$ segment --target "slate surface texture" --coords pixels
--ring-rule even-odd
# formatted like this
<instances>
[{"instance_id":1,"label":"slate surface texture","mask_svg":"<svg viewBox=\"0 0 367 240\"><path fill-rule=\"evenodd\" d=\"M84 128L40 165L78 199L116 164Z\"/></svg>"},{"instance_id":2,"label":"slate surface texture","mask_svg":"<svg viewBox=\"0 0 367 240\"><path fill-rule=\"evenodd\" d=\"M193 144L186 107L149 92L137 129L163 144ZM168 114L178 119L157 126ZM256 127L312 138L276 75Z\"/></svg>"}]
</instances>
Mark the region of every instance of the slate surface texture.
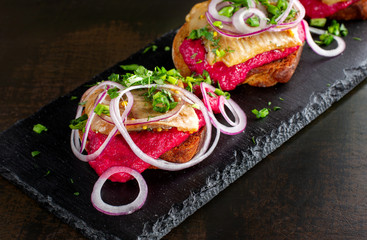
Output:
<instances>
[{"instance_id":1,"label":"slate surface texture","mask_svg":"<svg viewBox=\"0 0 367 240\"><path fill-rule=\"evenodd\" d=\"M69 146L69 136L68 122L75 116L76 102L70 100L71 96L80 96L87 88L83 85L66 95L45 106L29 118L20 121L0 134L0 172L2 176L18 186L52 213L81 232L90 239L150 239L162 237L201 207L312 121L366 78L367 74L367 42L359 42L350 37L346 39L348 48L342 55L335 58L323 58L313 53L307 45L304 49L301 60L293 78L288 84L263 89L241 86L232 92L232 98L242 107L248 116L248 125L244 133L234 136L221 135L220 143L214 153L202 163L189 169L177 172L154 170L146 171L143 175L147 182L149 190L148 200L142 209L131 215L115 217L105 215L95 210L90 201L90 194L97 176L87 164L77 160L73 155ZM171 45L175 31L171 31L154 42L158 47L158 51L145 54L140 51L93 78L88 84L106 79L111 73L122 73L119 64L137 63L151 69L156 66L163 66L169 69L173 67L169 52L163 51L164 47ZM122 189L114 184L108 183L104 193L108 200L119 202L114 196L121 191L134 192L134 183L127 184ZM271 112L267 118L258 121L251 113L251 109L267 107L270 102L272 106L280 106L281 110ZM367 36L367 22L358 22L348 26L350 36ZM32 126L38 123L45 125L49 130L41 134L33 133ZM42 153L34 159L29 155L36 148ZM76 199L75 192L80 192Z\"/></svg>"}]
</instances>

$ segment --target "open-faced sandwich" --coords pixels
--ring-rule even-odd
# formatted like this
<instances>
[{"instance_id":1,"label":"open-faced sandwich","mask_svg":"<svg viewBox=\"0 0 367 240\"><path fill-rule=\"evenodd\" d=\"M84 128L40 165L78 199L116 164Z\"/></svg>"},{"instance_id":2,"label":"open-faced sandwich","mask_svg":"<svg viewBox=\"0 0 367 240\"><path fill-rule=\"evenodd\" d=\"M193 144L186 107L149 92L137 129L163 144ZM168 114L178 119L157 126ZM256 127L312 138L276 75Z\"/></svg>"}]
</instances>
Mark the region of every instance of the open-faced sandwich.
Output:
<instances>
[{"instance_id":1,"label":"open-faced sandwich","mask_svg":"<svg viewBox=\"0 0 367 240\"><path fill-rule=\"evenodd\" d=\"M367 20L367 0L300 0L306 10L306 15L310 18L327 18L339 20Z\"/></svg>"},{"instance_id":2,"label":"open-faced sandwich","mask_svg":"<svg viewBox=\"0 0 367 240\"><path fill-rule=\"evenodd\" d=\"M145 200L147 192L147 187L140 173L150 168L175 171L187 168L199 163L212 153L219 139L220 132L228 134L236 134L244 131L246 124L246 116L237 104L221 95L215 95L216 90L210 85L204 83L205 79L193 78L185 79L175 70L167 71L163 68L157 68L152 72L139 65L133 74L129 73L125 75L114 74L110 76L110 81L104 81L92 87L85 92L80 102L76 117L71 123L72 132L71 137L71 144L73 152L80 160L88 162L100 177L95 186L92 196L92 202L97 209L107 214L115 215L128 214L141 207ZM107 179L114 181L124 182L132 178L137 178L140 188L139 198L131 204L117 207L104 203L100 195L101 187ZM230 126L219 123L214 116L207 95L207 91L212 92L218 100L216 106L228 122ZM204 104L197 96L183 88L183 82L201 81L200 87L203 91ZM223 109L225 105L234 117L229 118ZM217 130L212 143L212 123Z\"/></svg>"},{"instance_id":3,"label":"open-faced sandwich","mask_svg":"<svg viewBox=\"0 0 367 240\"><path fill-rule=\"evenodd\" d=\"M213 0L196 4L186 17L186 22L179 30L174 38L172 55L175 66L183 76L187 76L208 72L212 80L219 85L221 89L228 91L234 89L238 84L246 83L253 86L266 87L272 86L278 83L285 83L290 80L298 64L301 54L305 39L313 44L312 48L325 56L335 56L341 53L345 46L341 43L337 50L326 51L315 45L313 41L307 24L303 19L305 15L305 9L298 0L280 0L276 1L260 0L233 1Z\"/></svg>"}]
</instances>

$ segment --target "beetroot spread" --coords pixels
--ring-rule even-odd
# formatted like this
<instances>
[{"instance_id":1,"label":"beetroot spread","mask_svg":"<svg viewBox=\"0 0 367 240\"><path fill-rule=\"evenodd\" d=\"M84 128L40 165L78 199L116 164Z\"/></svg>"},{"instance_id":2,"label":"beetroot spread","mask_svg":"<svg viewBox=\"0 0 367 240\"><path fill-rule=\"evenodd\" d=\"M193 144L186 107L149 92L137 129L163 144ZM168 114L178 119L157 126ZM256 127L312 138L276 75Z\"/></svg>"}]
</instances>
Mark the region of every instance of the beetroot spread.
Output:
<instances>
[{"instance_id":1,"label":"beetroot spread","mask_svg":"<svg viewBox=\"0 0 367 240\"><path fill-rule=\"evenodd\" d=\"M303 5L304 6L306 11L306 15L310 17L311 18L324 18L329 16L337 12L338 11L343 9L360 0L351 0L340 2L330 5L324 4L326 3L321 2L321 0L300 0L300 1Z\"/></svg>"},{"instance_id":2,"label":"beetroot spread","mask_svg":"<svg viewBox=\"0 0 367 240\"><path fill-rule=\"evenodd\" d=\"M205 59L206 51L201 39L193 40L189 39L185 39L179 49L182 56L186 64L191 71L201 75L205 69L207 71L214 82L219 82L221 88L226 91L233 90L238 85L242 83L246 77L247 73L252 69L277 60L284 58L297 50L299 46L288 48L281 50L273 50L259 54L243 63L228 67L222 62L217 62L213 65L210 65ZM301 40L304 41L305 37L304 29L299 26L298 31Z\"/></svg>"},{"instance_id":3,"label":"beetroot spread","mask_svg":"<svg viewBox=\"0 0 367 240\"><path fill-rule=\"evenodd\" d=\"M112 138L112 139L103 152L94 160L89 162L90 166L95 170L98 175L100 175L109 168L113 166L126 166L134 169L140 172L142 172L147 169L150 165L141 160L135 155L121 135L119 134ZM138 131L130 132L130 136L138 147L146 154L156 159L170 149L179 145L189 137L190 133L179 131L175 128L172 128L167 131L155 132L157 131ZM90 131L88 137L89 142L86 147L87 152L90 154L96 151L103 143L107 137L106 135ZM130 175L122 173L112 175L109 179L113 181L125 182L131 179ZM199 119L199 127L205 126L205 122L202 116L201 112L197 112Z\"/></svg>"}]
</instances>

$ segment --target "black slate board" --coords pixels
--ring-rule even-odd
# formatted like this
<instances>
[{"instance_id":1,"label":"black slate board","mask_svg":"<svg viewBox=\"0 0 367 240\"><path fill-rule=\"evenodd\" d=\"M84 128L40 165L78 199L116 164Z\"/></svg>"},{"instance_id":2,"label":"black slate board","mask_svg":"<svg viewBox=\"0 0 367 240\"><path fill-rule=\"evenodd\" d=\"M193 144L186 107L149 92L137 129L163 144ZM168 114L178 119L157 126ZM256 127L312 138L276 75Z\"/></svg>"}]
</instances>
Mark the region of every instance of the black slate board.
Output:
<instances>
[{"instance_id":1,"label":"black slate board","mask_svg":"<svg viewBox=\"0 0 367 240\"><path fill-rule=\"evenodd\" d=\"M143 173L149 188L149 195L146 203L142 209L128 216L107 216L94 209L90 201L90 195L97 176L87 163L77 160L72 153L69 145L70 133L68 123L75 116L76 101L70 101L71 96L80 96L87 89L84 85L47 105L30 117L15 124L10 128L0 134L0 174L21 188L48 210L92 239L114 239L159 238L163 236L215 196L323 112L367 77L367 30L367 22L355 22L347 24L349 35L346 39L347 49L342 55L335 58L323 58L313 53L308 46L305 46L300 63L290 83L265 89L241 86L232 92L232 98L240 104L248 116L248 126L244 133L234 136L222 135L219 145L213 154L201 164L179 172L170 172L158 170L150 170ZM152 69L156 66L163 66L169 69L173 67L171 53L163 50L165 46L171 46L175 31L171 31L153 43L159 47L157 51L144 54L140 51L129 58L96 76L88 84L105 79L112 73L123 73L118 65L136 63ZM114 197L121 193L127 192L134 198L136 184L131 182L121 187L114 183L106 183L104 190L104 198L110 202L121 203L121 199ZM268 101L274 106L282 107L280 111L274 111L265 119L257 120L250 111L255 108L260 109L268 106ZM32 131L33 124L43 123L49 130L39 135ZM34 150L38 150L42 153L34 159L30 154ZM352 36L361 37L363 41L355 41ZM75 196L73 192L79 192L80 196Z\"/></svg>"}]
</instances>

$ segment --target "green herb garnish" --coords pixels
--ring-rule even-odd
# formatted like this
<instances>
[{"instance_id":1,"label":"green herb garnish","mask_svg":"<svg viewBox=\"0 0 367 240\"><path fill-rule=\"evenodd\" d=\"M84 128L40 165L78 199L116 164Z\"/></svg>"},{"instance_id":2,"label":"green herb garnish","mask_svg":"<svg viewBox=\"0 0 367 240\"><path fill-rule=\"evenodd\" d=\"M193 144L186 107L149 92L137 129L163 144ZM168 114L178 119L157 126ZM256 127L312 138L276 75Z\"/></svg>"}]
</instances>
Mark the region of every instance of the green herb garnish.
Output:
<instances>
[{"instance_id":1,"label":"green herb garnish","mask_svg":"<svg viewBox=\"0 0 367 240\"><path fill-rule=\"evenodd\" d=\"M107 94L109 95L111 99L113 99L117 97L118 97L119 93L118 94L119 89L116 87L114 88L112 88L107 90Z\"/></svg>"},{"instance_id":2,"label":"green herb garnish","mask_svg":"<svg viewBox=\"0 0 367 240\"><path fill-rule=\"evenodd\" d=\"M127 65L120 65L120 66L123 70L130 71L134 71L141 65L135 64L131 64Z\"/></svg>"},{"instance_id":3,"label":"green herb garnish","mask_svg":"<svg viewBox=\"0 0 367 240\"><path fill-rule=\"evenodd\" d=\"M172 109L176 107L178 103L174 101L174 100L170 92L164 89L161 89L163 90L157 92L152 96L152 100L153 110L161 113L165 113Z\"/></svg>"},{"instance_id":4,"label":"green herb garnish","mask_svg":"<svg viewBox=\"0 0 367 240\"><path fill-rule=\"evenodd\" d=\"M76 119L71 120L69 126L71 129L82 130L84 131L85 126L88 119L88 115L87 114L83 114L82 116Z\"/></svg>"},{"instance_id":5,"label":"green herb garnish","mask_svg":"<svg viewBox=\"0 0 367 240\"><path fill-rule=\"evenodd\" d=\"M258 27L260 24L259 18L255 16L253 17L251 17L246 20L246 22L249 26L254 27Z\"/></svg>"},{"instance_id":6,"label":"green herb garnish","mask_svg":"<svg viewBox=\"0 0 367 240\"><path fill-rule=\"evenodd\" d=\"M219 28L219 29L223 28L223 25L221 21L217 21L213 22L213 24L214 26Z\"/></svg>"},{"instance_id":7,"label":"green herb garnish","mask_svg":"<svg viewBox=\"0 0 367 240\"><path fill-rule=\"evenodd\" d=\"M326 31L325 33L320 35L319 38L321 40L315 40L316 43L320 45L323 45L327 46L331 44L332 43L334 39L333 35L332 35L328 32Z\"/></svg>"},{"instance_id":8,"label":"green herb garnish","mask_svg":"<svg viewBox=\"0 0 367 240\"><path fill-rule=\"evenodd\" d=\"M314 18L310 20L310 26L319 27L323 28L325 25L327 21L327 19L325 18Z\"/></svg>"},{"instance_id":9,"label":"green herb garnish","mask_svg":"<svg viewBox=\"0 0 367 240\"><path fill-rule=\"evenodd\" d=\"M44 125L40 124L36 124L35 126L34 124L33 131L39 134L43 132L43 131L47 131L48 130Z\"/></svg>"},{"instance_id":10,"label":"green herb garnish","mask_svg":"<svg viewBox=\"0 0 367 240\"><path fill-rule=\"evenodd\" d=\"M101 116L102 114L107 115L109 116L110 112L109 110L109 106L107 105L106 105L99 103L94 110L94 111L97 115Z\"/></svg>"},{"instance_id":11,"label":"green herb garnish","mask_svg":"<svg viewBox=\"0 0 367 240\"><path fill-rule=\"evenodd\" d=\"M255 114L256 118L261 119L259 118L264 118L269 114L269 110L268 108L264 108L260 110L254 109L253 108L252 113Z\"/></svg>"},{"instance_id":12,"label":"green herb garnish","mask_svg":"<svg viewBox=\"0 0 367 240\"><path fill-rule=\"evenodd\" d=\"M144 49L142 53L144 54L149 51L151 50L151 51L155 52L157 50L158 46L156 45L150 45L152 46L148 46L148 47Z\"/></svg>"},{"instance_id":13,"label":"green herb garnish","mask_svg":"<svg viewBox=\"0 0 367 240\"><path fill-rule=\"evenodd\" d=\"M40 151L32 151L31 153L32 157L34 157L40 154Z\"/></svg>"}]
</instances>

